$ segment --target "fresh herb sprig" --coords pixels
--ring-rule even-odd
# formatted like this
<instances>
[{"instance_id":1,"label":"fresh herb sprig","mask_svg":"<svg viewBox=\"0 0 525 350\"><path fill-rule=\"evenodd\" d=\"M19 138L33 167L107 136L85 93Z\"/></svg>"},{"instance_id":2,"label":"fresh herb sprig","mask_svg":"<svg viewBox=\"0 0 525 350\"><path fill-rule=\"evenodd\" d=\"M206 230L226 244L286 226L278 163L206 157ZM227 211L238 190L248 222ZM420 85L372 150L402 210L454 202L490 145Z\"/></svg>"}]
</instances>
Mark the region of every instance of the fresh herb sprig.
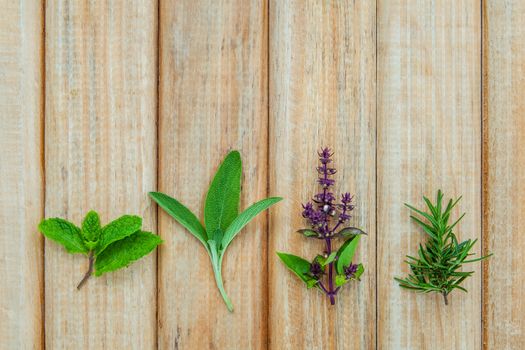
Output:
<instances>
[{"instance_id":1,"label":"fresh herb sprig","mask_svg":"<svg viewBox=\"0 0 525 350\"><path fill-rule=\"evenodd\" d=\"M405 279L395 278L401 287L423 293L429 293L433 292L442 294L445 305L448 305L448 296L455 288L467 292L461 284L465 279L473 275L474 271L462 271L463 264L472 263L489 258L492 254L473 259L468 258L475 254L470 252L477 241L469 239L460 243L454 233L454 229L466 214L464 213L454 223L449 224L451 213L461 198L454 200L450 199L447 205L443 208L443 192L439 189L435 205L427 197L423 198L430 212L422 211L408 204L404 204L420 217L412 215L412 219L428 236L428 240L423 244L419 244L418 257L408 255L405 262L409 265L411 272Z\"/></svg>"},{"instance_id":2,"label":"fresh herb sprig","mask_svg":"<svg viewBox=\"0 0 525 350\"><path fill-rule=\"evenodd\" d=\"M94 211L89 211L83 221L81 228L66 220L59 218L51 218L43 220L38 227L40 232L46 237L64 246L67 251L72 254L79 253L88 256L88 269L76 289L80 289L93 273L97 277L109 272L125 267L153 251L162 241L157 235L141 230L142 218L131 215L125 215L102 227L98 213Z\"/></svg>"},{"instance_id":3,"label":"fresh herb sprig","mask_svg":"<svg viewBox=\"0 0 525 350\"><path fill-rule=\"evenodd\" d=\"M228 154L219 168L210 186L205 200L204 217L204 227L196 216L186 207L174 198L162 193L154 192L149 193L152 199L171 216L183 226L202 243L210 257L217 286L229 311L233 312L233 305L224 288L222 274L222 262L227 248L239 232L257 215L282 199L278 197L267 198L252 205L239 214L239 206L241 186L242 162L238 151L233 151Z\"/></svg>"},{"instance_id":4,"label":"fresh herb sprig","mask_svg":"<svg viewBox=\"0 0 525 350\"><path fill-rule=\"evenodd\" d=\"M314 196L311 202L304 204L302 215L309 222L310 228L302 229L297 232L307 237L322 240L325 244L324 254L316 256L311 262L295 255L279 252L277 254L286 266L293 272L306 284L307 288L317 288L329 297L331 305L335 305L335 299L342 286L353 280L358 280L364 271L364 265L352 263L361 235L366 234L362 230L354 227L344 227L351 217L350 213L355 207L351 204L353 197L348 193L343 193L340 202L336 202L336 198L330 189L336 182L331 177L336 173L336 169L331 167L333 152L328 148L324 148L318 153L320 165L316 168L319 174L318 182L323 190ZM334 239L342 239L346 241L336 250L334 246ZM323 284L323 277L328 275Z\"/></svg>"}]
</instances>

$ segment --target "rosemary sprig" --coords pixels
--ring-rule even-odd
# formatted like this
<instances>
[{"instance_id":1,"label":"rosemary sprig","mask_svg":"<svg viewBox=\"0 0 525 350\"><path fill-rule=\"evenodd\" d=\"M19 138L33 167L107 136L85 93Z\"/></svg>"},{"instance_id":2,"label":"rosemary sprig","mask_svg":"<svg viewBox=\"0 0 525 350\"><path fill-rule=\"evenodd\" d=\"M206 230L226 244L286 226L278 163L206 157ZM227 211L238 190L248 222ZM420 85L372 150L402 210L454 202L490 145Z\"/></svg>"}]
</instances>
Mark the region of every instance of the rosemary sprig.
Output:
<instances>
[{"instance_id":1,"label":"rosemary sprig","mask_svg":"<svg viewBox=\"0 0 525 350\"><path fill-rule=\"evenodd\" d=\"M465 279L473 275L474 271L462 271L463 264L471 263L488 258L491 254L477 258L469 259L475 253L469 253L477 241L469 239L460 243L454 233L454 229L466 214L461 215L454 223L448 224L453 209L461 199L449 200L447 206L443 208L443 192L439 189L435 206L427 197L423 198L430 212L424 212L408 204L404 204L417 215L410 216L428 236L427 242L419 245L417 257L407 255L405 262L409 265L411 272L405 279L395 278L401 287L423 293L437 292L443 295L445 305L448 305L448 296L451 291L457 289L468 292L461 284Z\"/></svg>"}]
</instances>

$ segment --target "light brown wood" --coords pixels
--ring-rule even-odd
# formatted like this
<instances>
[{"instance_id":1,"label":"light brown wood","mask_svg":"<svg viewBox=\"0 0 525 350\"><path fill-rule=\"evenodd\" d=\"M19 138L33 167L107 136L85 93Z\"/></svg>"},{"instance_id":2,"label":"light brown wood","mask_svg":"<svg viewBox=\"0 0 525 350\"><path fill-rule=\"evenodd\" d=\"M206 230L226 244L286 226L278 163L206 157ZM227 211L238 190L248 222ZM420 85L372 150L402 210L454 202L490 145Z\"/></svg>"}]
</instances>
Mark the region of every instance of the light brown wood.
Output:
<instances>
[{"instance_id":1,"label":"light brown wood","mask_svg":"<svg viewBox=\"0 0 525 350\"><path fill-rule=\"evenodd\" d=\"M525 209L525 142L524 138L525 130L525 5L522 1L508 0L506 1L484 1L483 15L483 52L484 78L483 82L484 148L484 236L485 250L495 255L488 262L484 277L484 345L486 349L525 349L525 302L524 298L525 280L523 250L525 245L523 213Z\"/></svg>"},{"instance_id":2,"label":"light brown wood","mask_svg":"<svg viewBox=\"0 0 525 350\"><path fill-rule=\"evenodd\" d=\"M392 278L405 276L409 270L403 261L405 254L415 254L419 242L425 240L425 236L409 218L410 212L402 203L423 207L422 194L435 199L438 189L442 189L448 198L464 195L454 214L455 218L467 210L467 214L458 228L459 239L480 238L481 169L480 56L480 1L420 2L395 0L378 2L378 239L377 259L378 277L378 349L481 349L481 276L479 263L469 266L476 274L463 283L470 293L455 291L449 296L450 306L445 306L441 295L424 295L401 289ZM482 245L478 242L473 251L479 253Z\"/></svg>"},{"instance_id":3,"label":"light brown wood","mask_svg":"<svg viewBox=\"0 0 525 350\"><path fill-rule=\"evenodd\" d=\"M157 6L155 1L76 2L62 1L46 1L46 116L45 120L46 190L46 217L64 217L78 224L90 208L99 211L103 224L126 213L141 215L144 219L143 229L156 231L156 209L147 197L147 192L156 189L156 176ZM45 241L45 312L46 348L125 349L152 349L156 343L156 258L154 253L125 269L96 278L92 277L79 292L74 288L87 268L87 260L81 255L71 256L54 242Z\"/></svg>"},{"instance_id":4,"label":"light brown wood","mask_svg":"<svg viewBox=\"0 0 525 350\"><path fill-rule=\"evenodd\" d=\"M0 20L0 175L0 277L2 283L0 290L0 349L41 349L43 336L42 311L43 282L42 251L43 247L42 238L36 229L43 212L44 182L42 166L43 156L43 97L43 7L38 1L0 1L2 16Z\"/></svg>"},{"instance_id":5,"label":"light brown wood","mask_svg":"<svg viewBox=\"0 0 525 350\"><path fill-rule=\"evenodd\" d=\"M267 196L267 8L265 1L166 0L160 3L160 108L159 139L160 145L159 190L176 198L186 205L202 220L205 195L209 185L220 163L230 149L240 149L243 162L243 174L241 210L254 202ZM266 347L267 273L266 261L267 217L264 213L250 223L229 247L224 261L223 272L225 288L234 305L234 313L229 313L216 287L208 255L198 241L164 212L159 212L159 229L166 244L160 249L159 266L159 348L167 349L261 349Z\"/></svg>"},{"instance_id":6,"label":"light brown wood","mask_svg":"<svg viewBox=\"0 0 525 350\"><path fill-rule=\"evenodd\" d=\"M351 1L298 1L271 1L270 9L270 193L286 198L280 208L270 214L269 243L269 343L271 349L372 349L375 345L375 68L375 7L373 2ZM348 191L355 195L355 209L351 223L362 228L370 234L361 241L357 257L367 268L361 282L347 285L338 296L337 305L331 306L328 298L316 290L307 290L303 283L281 263L275 253L282 250L311 260L325 248L322 242L302 237L294 231L306 227L305 220L301 217L302 207L317 191L317 151L324 145L334 148L336 173L336 194Z\"/></svg>"}]
</instances>

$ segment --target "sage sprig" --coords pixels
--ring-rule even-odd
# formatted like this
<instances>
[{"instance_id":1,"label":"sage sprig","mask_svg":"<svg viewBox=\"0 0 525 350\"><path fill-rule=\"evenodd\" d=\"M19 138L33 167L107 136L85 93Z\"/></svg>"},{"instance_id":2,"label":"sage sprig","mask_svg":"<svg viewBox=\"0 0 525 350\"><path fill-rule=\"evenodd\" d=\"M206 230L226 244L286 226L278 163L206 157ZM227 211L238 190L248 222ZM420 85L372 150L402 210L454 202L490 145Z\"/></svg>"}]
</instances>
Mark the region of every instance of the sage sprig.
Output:
<instances>
[{"instance_id":1,"label":"sage sprig","mask_svg":"<svg viewBox=\"0 0 525 350\"><path fill-rule=\"evenodd\" d=\"M38 227L40 232L46 237L64 246L67 252L74 254L78 253L86 255L88 259L88 269L76 289L80 289L93 273L97 277L109 272L125 267L153 251L162 241L157 235L141 230L142 220L139 216L125 215L102 227L98 213L94 211L89 211L83 221L81 227L61 218L51 218L43 220Z\"/></svg>"},{"instance_id":2,"label":"sage sprig","mask_svg":"<svg viewBox=\"0 0 525 350\"><path fill-rule=\"evenodd\" d=\"M238 233L257 215L282 199L278 197L273 197L262 200L252 205L239 214L239 207L241 187L242 161L238 151L232 151L225 158L218 170L210 186L205 200L204 217L204 226L191 211L177 200L159 192L151 192L150 196L162 208L202 243L210 258L217 286L224 301L229 311L233 311L233 305L224 288L222 273L222 263L226 250Z\"/></svg>"},{"instance_id":3,"label":"sage sprig","mask_svg":"<svg viewBox=\"0 0 525 350\"><path fill-rule=\"evenodd\" d=\"M455 200L450 199L444 208L443 201L444 194L440 189L437 194L437 199L434 205L428 198L423 197L429 212L422 211L408 204L404 204L418 216L412 214L411 219L427 234L428 240L423 244L419 245L417 258L408 254L405 262L409 265L411 273L405 279L395 278L401 287L423 293L429 293L433 292L442 294L445 305L448 305L448 295L455 289L468 292L461 284L464 280L473 275L474 271L462 271L463 265L488 258L491 254L474 259L468 258L476 254L470 252L477 241L469 239L459 243L454 230L465 214L461 215L457 220L449 224L452 211L461 199L461 197Z\"/></svg>"},{"instance_id":4,"label":"sage sprig","mask_svg":"<svg viewBox=\"0 0 525 350\"><path fill-rule=\"evenodd\" d=\"M320 164L317 168L319 175L318 182L322 189L319 193L315 195L311 202L304 204L302 216L307 219L310 227L296 231L305 237L322 240L325 244L325 249L323 253L316 256L313 260L309 261L295 255L281 252L277 253L282 262L299 278L306 284L307 288L317 288L329 297L331 305L335 305L335 298L343 286L350 281L359 280L364 271L364 265L352 262L360 239L364 233L360 228L343 226L351 219L350 213L354 208L352 201L353 197L348 193L343 194L339 203L330 189L336 183L331 177L336 173L336 169L330 166L333 154L329 148L324 148L319 153L319 160ZM339 239L345 241L339 248L335 250L334 242Z\"/></svg>"}]
</instances>

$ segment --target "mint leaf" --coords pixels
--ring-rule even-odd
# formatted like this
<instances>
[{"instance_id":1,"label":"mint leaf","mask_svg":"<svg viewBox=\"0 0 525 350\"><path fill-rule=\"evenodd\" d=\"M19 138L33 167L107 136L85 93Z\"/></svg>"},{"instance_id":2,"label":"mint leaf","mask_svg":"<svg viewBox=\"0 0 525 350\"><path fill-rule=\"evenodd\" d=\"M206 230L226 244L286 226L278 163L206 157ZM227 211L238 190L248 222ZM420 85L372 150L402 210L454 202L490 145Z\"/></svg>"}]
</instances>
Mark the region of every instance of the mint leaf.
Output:
<instances>
[{"instance_id":1,"label":"mint leaf","mask_svg":"<svg viewBox=\"0 0 525 350\"><path fill-rule=\"evenodd\" d=\"M149 194L152 199L171 216L197 238L206 248L208 251L207 240L207 236L206 231L195 215L186 207L178 201L165 194L157 192L150 192Z\"/></svg>"},{"instance_id":2,"label":"mint leaf","mask_svg":"<svg viewBox=\"0 0 525 350\"><path fill-rule=\"evenodd\" d=\"M83 220L82 225L82 235L86 241L94 242L98 240L100 235L101 229L100 219L98 213L94 211L90 211Z\"/></svg>"},{"instance_id":3,"label":"mint leaf","mask_svg":"<svg viewBox=\"0 0 525 350\"><path fill-rule=\"evenodd\" d=\"M284 264L293 272L304 282L308 285L308 281L312 278L308 274L310 270L310 262L300 257L294 255L281 252L277 252L277 254Z\"/></svg>"},{"instance_id":4,"label":"mint leaf","mask_svg":"<svg viewBox=\"0 0 525 350\"><path fill-rule=\"evenodd\" d=\"M221 229L224 233L236 217L237 218L240 198L240 186L242 167L240 155L238 151L233 151L228 154L219 168L209 188L206 198L204 214L204 220L207 233L215 233L217 229ZM210 239L215 237L209 237Z\"/></svg>"},{"instance_id":5,"label":"mint leaf","mask_svg":"<svg viewBox=\"0 0 525 350\"><path fill-rule=\"evenodd\" d=\"M115 242L111 244L98 255L95 262L95 275L100 276L105 273L129 266L130 264L148 254L156 248L163 241L158 236L149 232L139 231L131 235Z\"/></svg>"},{"instance_id":6,"label":"mint leaf","mask_svg":"<svg viewBox=\"0 0 525 350\"><path fill-rule=\"evenodd\" d=\"M337 253L338 258L336 262L336 269L338 274L343 274L344 270L344 267L348 266L351 262L357 248L361 235L357 235L352 237L345 242L339 249Z\"/></svg>"},{"instance_id":7,"label":"mint leaf","mask_svg":"<svg viewBox=\"0 0 525 350\"><path fill-rule=\"evenodd\" d=\"M38 227L39 231L48 238L64 246L69 253L80 253L87 254L88 250L83 241L81 233L81 229L70 222L60 218L50 218L41 222Z\"/></svg>"},{"instance_id":8,"label":"mint leaf","mask_svg":"<svg viewBox=\"0 0 525 350\"><path fill-rule=\"evenodd\" d=\"M222 249L224 252L231 242L244 226L248 224L253 218L263 211L267 209L274 204L282 200L282 198L278 197L273 197L264 199L252 205L244 211L237 217L235 219L227 229L222 240Z\"/></svg>"},{"instance_id":9,"label":"mint leaf","mask_svg":"<svg viewBox=\"0 0 525 350\"><path fill-rule=\"evenodd\" d=\"M101 232L101 236L98 244L95 250L95 255L99 255L112 243L123 239L127 237L140 230L142 225L142 218L137 216L129 215L125 215L111 222L102 228Z\"/></svg>"}]
</instances>

